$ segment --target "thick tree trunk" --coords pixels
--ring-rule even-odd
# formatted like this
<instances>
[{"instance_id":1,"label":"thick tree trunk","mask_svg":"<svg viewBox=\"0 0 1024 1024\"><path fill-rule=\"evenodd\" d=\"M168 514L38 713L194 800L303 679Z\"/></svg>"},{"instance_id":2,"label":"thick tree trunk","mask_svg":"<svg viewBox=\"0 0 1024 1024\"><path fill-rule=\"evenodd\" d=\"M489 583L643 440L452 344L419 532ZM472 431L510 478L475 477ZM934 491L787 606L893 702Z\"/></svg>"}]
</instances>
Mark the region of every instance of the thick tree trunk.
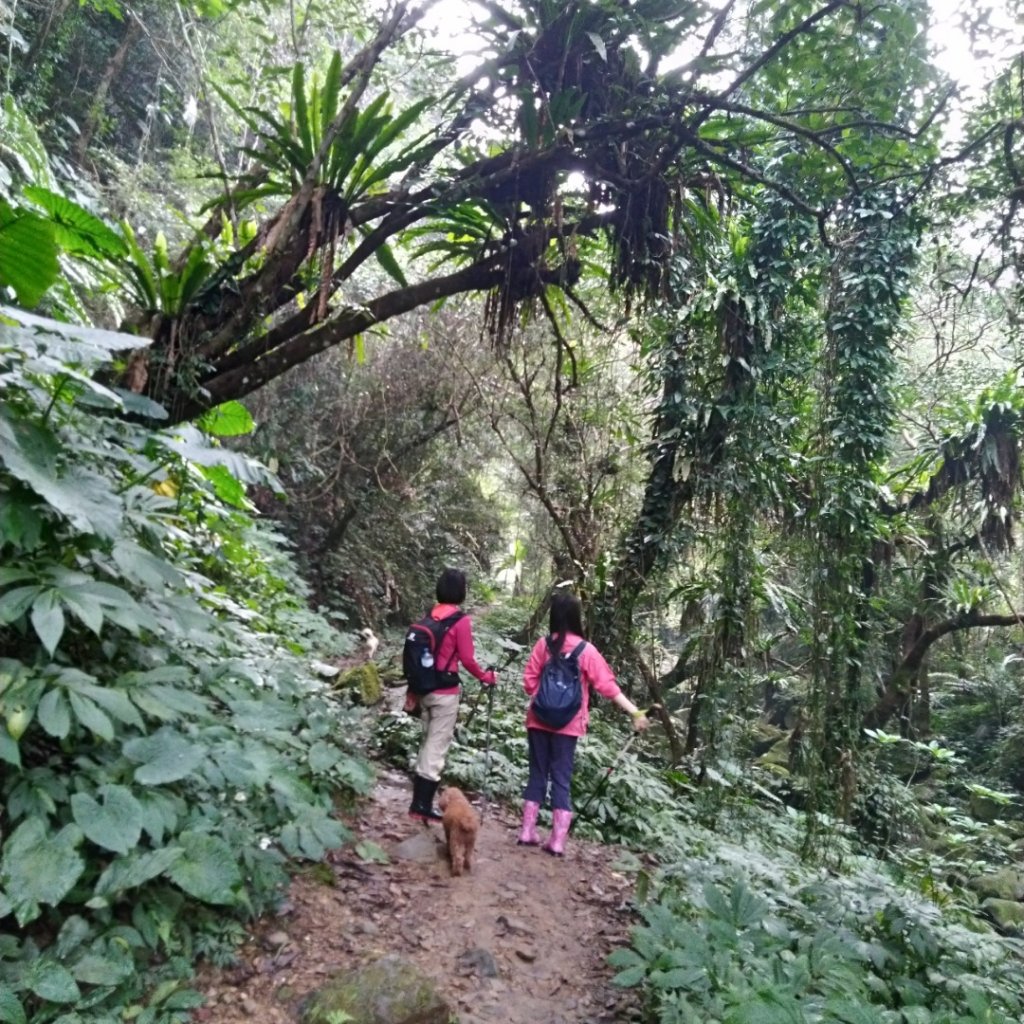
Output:
<instances>
[{"instance_id":1,"label":"thick tree trunk","mask_svg":"<svg viewBox=\"0 0 1024 1024\"><path fill-rule=\"evenodd\" d=\"M102 118L106 99L112 84L122 70L130 50L141 34L142 24L135 15L129 14L128 24L121 41L108 63L99 82L89 111L74 147L76 161L80 164L84 163L89 146Z\"/></svg>"},{"instance_id":2,"label":"thick tree trunk","mask_svg":"<svg viewBox=\"0 0 1024 1024\"><path fill-rule=\"evenodd\" d=\"M921 713L920 700L921 679L928 677L923 658L922 662L914 672L904 705L898 709L900 734L907 738L915 738L920 724ZM925 621L921 614L915 612L907 622L901 640L901 662L907 658L925 631Z\"/></svg>"},{"instance_id":3,"label":"thick tree trunk","mask_svg":"<svg viewBox=\"0 0 1024 1024\"><path fill-rule=\"evenodd\" d=\"M22 64L22 74L30 74L39 58L55 27L59 26L71 5L72 0L60 0L50 7L39 30L36 35Z\"/></svg>"},{"instance_id":4,"label":"thick tree trunk","mask_svg":"<svg viewBox=\"0 0 1024 1024\"><path fill-rule=\"evenodd\" d=\"M442 298L473 291L486 291L502 284L506 275L505 265L499 257L465 268L443 277L430 279L389 292L361 306L345 309L334 318L301 333L291 334L274 329L220 358L202 383L203 396L181 392L168 383L167 390L151 392L150 397L163 402L168 409L172 423L186 421L227 400L244 397L293 367L387 320ZM539 270L538 284L575 284L579 274L579 265Z\"/></svg>"},{"instance_id":5,"label":"thick tree trunk","mask_svg":"<svg viewBox=\"0 0 1024 1024\"><path fill-rule=\"evenodd\" d=\"M652 714L659 720L664 729L669 745L672 764L678 764L684 754L683 746L676 731L671 715L665 705L663 689L652 667L648 665L639 652L634 650L634 659L639 666L653 703L651 710Z\"/></svg>"},{"instance_id":6,"label":"thick tree trunk","mask_svg":"<svg viewBox=\"0 0 1024 1024\"><path fill-rule=\"evenodd\" d=\"M929 649L938 640L950 633L976 627L1013 626L1024 627L1021 616L1013 614L984 614L976 612L970 612L945 620L922 631L912 646L886 681L882 695L874 707L865 715L863 723L865 728L882 729L900 709L906 706L918 672Z\"/></svg>"},{"instance_id":7,"label":"thick tree trunk","mask_svg":"<svg viewBox=\"0 0 1024 1024\"><path fill-rule=\"evenodd\" d=\"M687 436L679 419L682 406L675 397L691 393L686 350L688 339L683 334L671 340L674 350L667 353L662 390L662 407L654 426L650 452L650 468L639 513L624 541L615 580L598 610L602 635L612 640L613 648L628 649L634 607L658 567L672 554L671 540L682 515L694 499L698 487L722 461L730 428L725 411L752 391L755 382L750 372L759 338L747 322L737 301L723 305L721 331L723 355L729 356L720 393L708 404L711 412L697 434ZM681 465L683 458L690 458L690 465Z\"/></svg>"}]
</instances>

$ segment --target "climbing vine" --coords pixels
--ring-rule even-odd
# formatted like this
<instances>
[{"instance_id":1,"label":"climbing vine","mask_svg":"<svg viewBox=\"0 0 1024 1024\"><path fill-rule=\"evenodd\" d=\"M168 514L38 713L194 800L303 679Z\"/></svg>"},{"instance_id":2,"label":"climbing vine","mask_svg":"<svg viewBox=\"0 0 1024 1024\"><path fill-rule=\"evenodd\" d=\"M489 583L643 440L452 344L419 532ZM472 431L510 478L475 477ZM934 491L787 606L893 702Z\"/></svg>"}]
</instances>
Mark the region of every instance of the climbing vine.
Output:
<instances>
[{"instance_id":1,"label":"climbing vine","mask_svg":"<svg viewBox=\"0 0 1024 1024\"><path fill-rule=\"evenodd\" d=\"M894 412L894 348L912 276L918 226L887 191L863 198L843 219L828 280L825 346L820 371L819 430L812 450L812 511L807 522L813 545L812 679L807 736L813 737L810 747L825 774L811 785L812 799L847 817L856 786L855 753L867 701L865 663L871 637L876 551L880 536L880 471L889 449Z\"/></svg>"}]
</instances>

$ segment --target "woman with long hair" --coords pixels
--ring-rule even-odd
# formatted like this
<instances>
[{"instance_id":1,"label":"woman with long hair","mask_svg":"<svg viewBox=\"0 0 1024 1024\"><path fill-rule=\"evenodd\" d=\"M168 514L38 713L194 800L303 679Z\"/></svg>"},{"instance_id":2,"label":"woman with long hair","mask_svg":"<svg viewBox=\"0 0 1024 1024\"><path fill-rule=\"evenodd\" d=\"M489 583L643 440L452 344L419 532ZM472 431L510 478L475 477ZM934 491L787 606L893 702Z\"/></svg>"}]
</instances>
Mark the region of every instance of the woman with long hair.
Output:
<instances>
[{"instance_id":1,"label":"woman with long hair","mask_svg":"<svg viewBox=\"0 0 1024 1024\"><path fill-rule=\"evenodd\" d=\"M583 638L581 604L573 594L559 591L552 597L549 616L549 634L537 641L525 666L523 681L525 692L532 698L526 719L529 754L529 779L525 789L522 826L518 841L520 845L540 845L537 824L539 811L550 789L553 822L551 834L543 849L554 856L562 856L572 819L570 788L577 742L586 733L589 719L589 697L591 689L610 700L632 716L634 729L641 732L649 726L647 716L622 693L609 666L598 650ZM580 705L567 723L557 727L545 721L535 705L545 664L552 658L566 656L576 661L580 682Z\"/></svg>"}]
</instances>

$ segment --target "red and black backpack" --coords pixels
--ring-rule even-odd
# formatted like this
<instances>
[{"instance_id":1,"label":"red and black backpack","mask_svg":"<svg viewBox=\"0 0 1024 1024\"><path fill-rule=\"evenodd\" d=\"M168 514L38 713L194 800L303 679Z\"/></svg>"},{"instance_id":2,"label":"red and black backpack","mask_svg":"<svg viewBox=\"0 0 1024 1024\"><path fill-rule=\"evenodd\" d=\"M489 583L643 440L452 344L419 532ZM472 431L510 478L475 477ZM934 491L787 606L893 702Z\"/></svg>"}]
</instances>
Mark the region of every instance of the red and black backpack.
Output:
<instances>
[{"instance_id":1,"label":"red and black backpack","mask_svg":"<svg viewBox=\"0 0 1024 1024\"><path fill-rule=\"evenodd\" d=\"M451 667L455 662L454 655L446 669L436 664L442 640L449 630L464 616L464 612L458 611L441 620L433 619L429 614L411 625L407 631L403 652L403 675L412 694L423 695L438 689L459 686L458 672Z\"/></svg>"}]
</instances>

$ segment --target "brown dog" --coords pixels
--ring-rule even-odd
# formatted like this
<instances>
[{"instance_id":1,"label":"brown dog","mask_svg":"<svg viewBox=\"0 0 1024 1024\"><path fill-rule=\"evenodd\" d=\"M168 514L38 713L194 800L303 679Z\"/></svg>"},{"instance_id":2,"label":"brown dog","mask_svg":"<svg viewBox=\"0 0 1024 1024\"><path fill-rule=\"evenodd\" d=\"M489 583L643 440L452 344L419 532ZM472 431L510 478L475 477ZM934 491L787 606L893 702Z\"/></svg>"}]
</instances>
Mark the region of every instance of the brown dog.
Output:
<instances>
[{"instance_id":1,"label":"brown dog","mask_svg":"<svg viewBox=\"0 0 1024 1024\"><path fill-rule=\"evenodd\" d=\"M440 796L438 805L442 813L442 822L445 832L453 876L460 876L464 871L470 871L472 866L472 857L480 824L479 816L469 803L462 791L456 787L446 787Z\"/></svg>"}]
</instances>

